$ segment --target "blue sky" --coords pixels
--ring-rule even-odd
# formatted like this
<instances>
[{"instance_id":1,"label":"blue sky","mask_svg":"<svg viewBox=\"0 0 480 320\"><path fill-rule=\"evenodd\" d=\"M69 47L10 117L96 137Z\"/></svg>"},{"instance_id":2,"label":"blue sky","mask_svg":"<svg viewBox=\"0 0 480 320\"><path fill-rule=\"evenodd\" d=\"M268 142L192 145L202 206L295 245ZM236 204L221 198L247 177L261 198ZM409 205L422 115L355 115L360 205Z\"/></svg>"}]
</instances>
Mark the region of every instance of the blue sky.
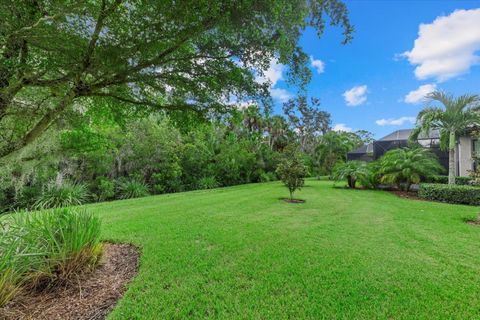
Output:
<instances>
[{"instance_id":1,"label":"blue sky","mask_svg":"<svg viewBox=\"0 0 480 320\"><path fill-rule=\"evenodd\" d=\"M307 30L301 40L301 45L307 54L312 56L313 79L308 88L308 95L318 97L323 101L321 108L331 113L333 125L346 130L367 129L379 138L397 129L413 127L412 119L425 104L421 99L424 93L436 88L457 95L468 93L480 93L480 1L346 1L355 30L354 39L350 44L341 45L341 30L331 27L327 28L322 38L318 39L312 30ZM281 111L281 100L295 94L295 88L289 88L281 77L286 73L282 66L276 65L269 77L274 84L272 94L275 98L277 112ZM425 24L420 36L419 29L421 24ZM401 55L407 51L411 54ZM344 93L351 90L349 94Z\"/></svg>"}]
</instances>

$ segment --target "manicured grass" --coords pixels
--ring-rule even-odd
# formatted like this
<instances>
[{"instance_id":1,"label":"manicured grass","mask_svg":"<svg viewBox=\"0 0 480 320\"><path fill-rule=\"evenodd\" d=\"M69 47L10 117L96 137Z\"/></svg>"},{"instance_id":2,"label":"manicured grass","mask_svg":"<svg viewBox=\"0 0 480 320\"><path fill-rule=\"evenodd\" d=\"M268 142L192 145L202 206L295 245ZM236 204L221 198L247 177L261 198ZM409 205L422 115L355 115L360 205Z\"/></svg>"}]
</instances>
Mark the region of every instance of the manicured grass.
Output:
<instances>
[{"instance_id":1,"label":"manicured grass","mask_svg":"<svg viewBox=\"0 0 480 320\"><path fill-rule=\"evenodd\" d=\"M189 318L248 319L454 319L480 318L480 227L465 224L463 219L475 217L480 208L401 199L387 192L337 189L330 182L309 180L298 196L308 201L304 204L290 204L278 199L289 194L280 183L257 184L205 191L200 191L99 204L89 206L101 214L104 224L103 239L133 243L141 247L143 254L139 273L109 319L170 319Z\"/></svg>"}]
</instances>

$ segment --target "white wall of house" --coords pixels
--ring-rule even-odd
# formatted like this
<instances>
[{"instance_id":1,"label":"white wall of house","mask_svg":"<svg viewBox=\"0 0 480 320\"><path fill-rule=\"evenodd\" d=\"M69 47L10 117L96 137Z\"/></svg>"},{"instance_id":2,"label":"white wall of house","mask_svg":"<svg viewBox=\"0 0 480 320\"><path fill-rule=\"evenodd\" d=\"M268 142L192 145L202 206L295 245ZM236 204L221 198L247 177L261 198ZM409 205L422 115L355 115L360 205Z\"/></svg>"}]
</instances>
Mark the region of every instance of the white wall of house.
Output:
<instances>
[{"instance_id":1,"label":"white wall of house","mask_svg":"<svg viewBox=\"0 0 480 320\"><path fill-rule=\"evenodd\" d=\"M460 176L468 176L469 172L467 171L473 170L473 164L474 162L472 156L472 138L467 136L459 137L459 142L457 148L458 170L457 174Z\"/></svg>"}]
</instances>

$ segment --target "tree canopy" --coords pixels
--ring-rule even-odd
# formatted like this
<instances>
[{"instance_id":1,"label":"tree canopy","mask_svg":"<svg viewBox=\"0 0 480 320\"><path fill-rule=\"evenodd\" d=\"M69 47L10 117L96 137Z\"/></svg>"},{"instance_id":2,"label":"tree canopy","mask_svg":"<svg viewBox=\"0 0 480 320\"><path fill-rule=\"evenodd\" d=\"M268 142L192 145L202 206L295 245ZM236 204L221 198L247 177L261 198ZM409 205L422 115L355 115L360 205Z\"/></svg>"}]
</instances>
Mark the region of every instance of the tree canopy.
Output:
<instances>
[{"instance_id":1,"label":"tree canopy","mask_svg":"<svg viewBox=\"0 0 480 320\"><path fill-rule=\"evenodd\" d=\"M349 22L347 8L340 0L267 0L227 1L193 0L188 1L72 0L55 1L43 0L9 1L0 2L0 130L4 134L0 141L0 157L4 157L28 145L53 125L63 121L73 114L81 115L101 104L105 111L122 115L129 112L160 110L192 110L202 113L228 109L233 96L235 101L255 100L267 105L269 82L257 83L255 77L263 76L273 58L289 66L288 81L302 88L309 80L308 57L297 44L304 28L311 27L321 36L327 23L343 28L344 42L350 41L353 29Z\"/></svg>"}]
</instances>

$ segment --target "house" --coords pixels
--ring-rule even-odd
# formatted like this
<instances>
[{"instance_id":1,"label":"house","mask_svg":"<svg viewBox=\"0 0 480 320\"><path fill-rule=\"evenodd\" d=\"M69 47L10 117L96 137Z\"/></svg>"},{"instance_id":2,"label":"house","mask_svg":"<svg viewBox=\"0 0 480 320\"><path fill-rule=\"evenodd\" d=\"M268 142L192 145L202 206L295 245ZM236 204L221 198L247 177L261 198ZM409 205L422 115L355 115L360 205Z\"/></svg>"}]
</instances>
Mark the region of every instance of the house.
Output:
<instances>
[{"instance_id":1,"label":"house","mask_svg":"<svg viewBox=\"0 0 480 320\"><path fill-rule=\"evenodd\" d=\"M347 153L347 160L353 160L370 161L378 159L391 149L406 147L408 144L408 139L413 129L398 130L374 142ZM476 169L475 156L480 157L480 140L476 139L469 135L459 137L456 149L457 165L456 176L468 176L469 171ZM438 130L432 130L429 135L421 135L418 140L418 144L431 149L433 153L437 155L440 163L448 170L448 152L440 149L440 136Z\"/></svg>"}]
</instances>

